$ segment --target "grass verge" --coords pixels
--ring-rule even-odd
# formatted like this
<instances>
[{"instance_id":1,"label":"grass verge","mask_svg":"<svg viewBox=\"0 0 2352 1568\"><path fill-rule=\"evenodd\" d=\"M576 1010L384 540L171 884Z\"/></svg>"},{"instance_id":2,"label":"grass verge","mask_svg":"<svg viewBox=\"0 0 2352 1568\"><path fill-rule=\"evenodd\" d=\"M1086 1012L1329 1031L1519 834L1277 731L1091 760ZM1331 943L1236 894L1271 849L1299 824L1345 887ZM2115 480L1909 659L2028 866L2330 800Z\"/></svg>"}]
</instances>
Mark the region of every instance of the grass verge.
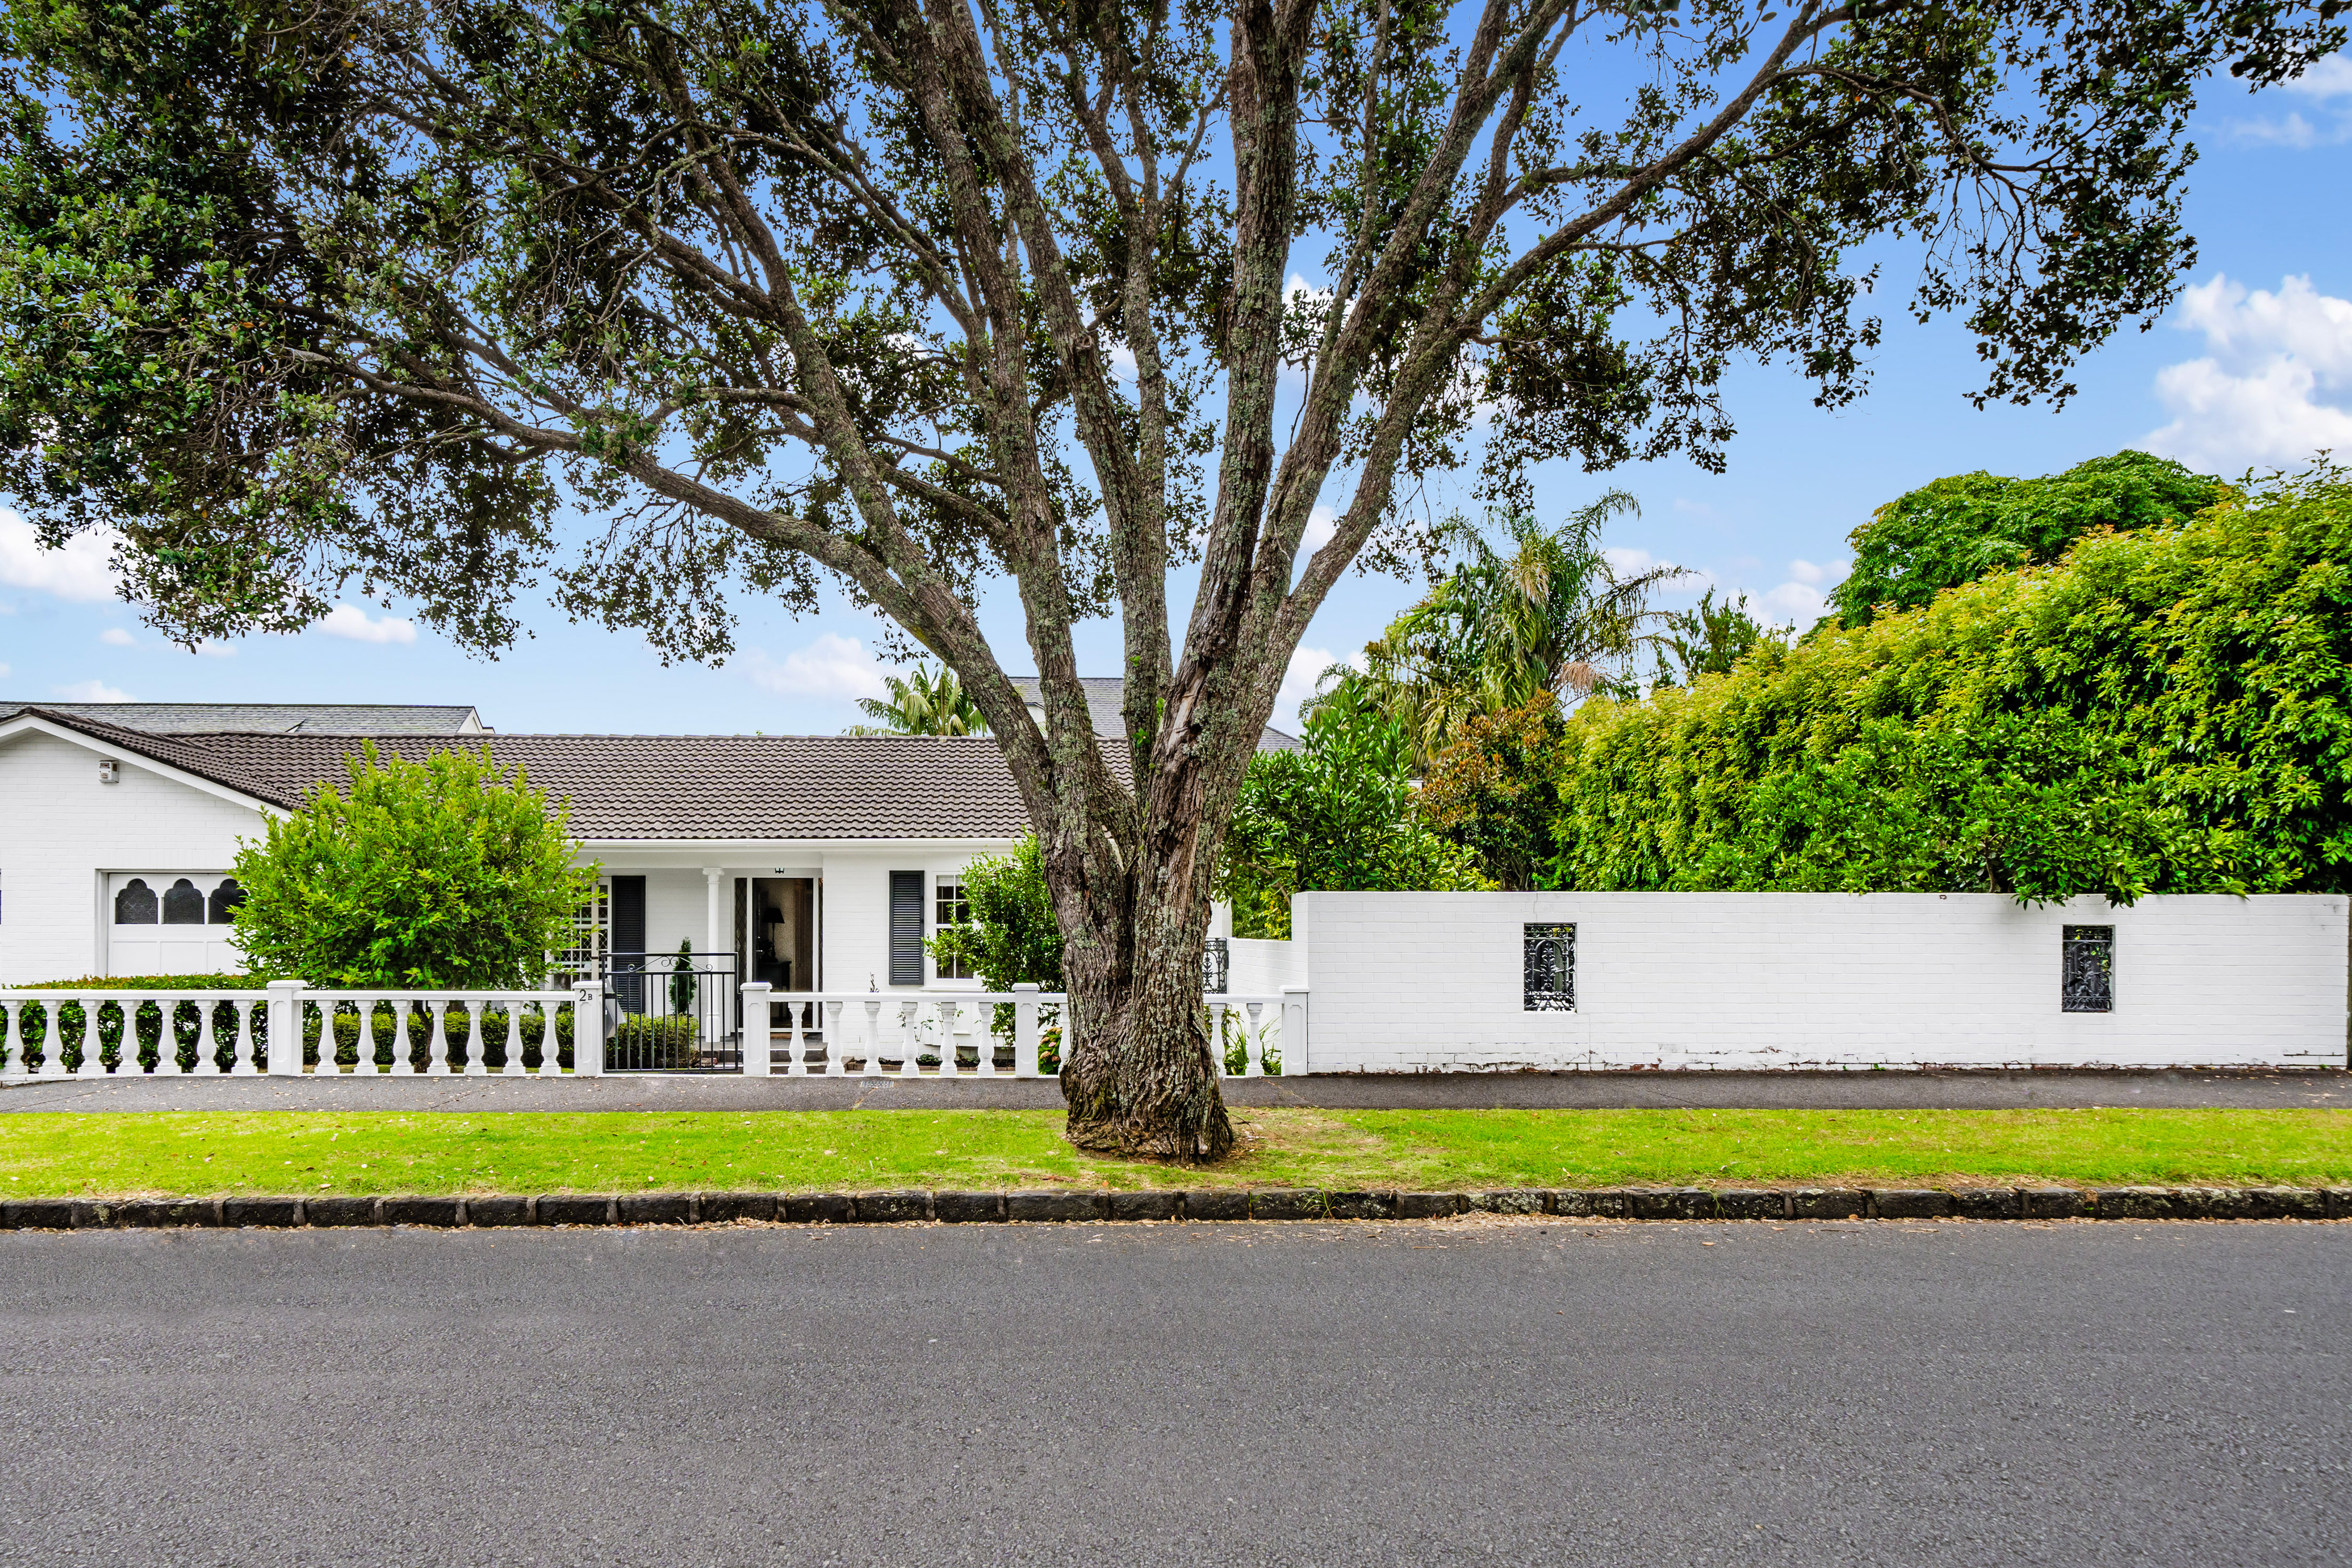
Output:
<instances>
[{"instance_id":1,"label":"grass verge","mask_svg":"<svg viewBox=\"0 0 2352 1568\"><path fill-rule=\"evenodd\" d=\"M1234 1113L1246 1151L1212 1172L1090 1157L1063 1142L1059 1111L913 1111L614 1113L27 1113L0 1119L0 1197L671 1190L865 1190L893 1188L1308 1186L1414 1190L1674 1184L2326 1184L2352 1181L2352 1115L2332 1110L1326 1110L1253 1109Z\"/></svg>"}]
</instances>

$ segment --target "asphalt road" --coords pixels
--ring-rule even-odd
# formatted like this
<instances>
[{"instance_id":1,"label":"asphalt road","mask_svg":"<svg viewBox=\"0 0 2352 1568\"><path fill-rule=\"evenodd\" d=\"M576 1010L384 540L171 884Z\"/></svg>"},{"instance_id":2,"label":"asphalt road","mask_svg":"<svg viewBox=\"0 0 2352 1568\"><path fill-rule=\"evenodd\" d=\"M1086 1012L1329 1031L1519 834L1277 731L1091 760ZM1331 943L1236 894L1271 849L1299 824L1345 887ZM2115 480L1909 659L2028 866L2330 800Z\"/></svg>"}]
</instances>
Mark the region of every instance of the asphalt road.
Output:
<instances>
[{"instance_id":1,"label":"asphalt road","mask_svg":"<svg viewBox=\"0 0 2352 1568\"><path fill-rule=\"evenodd\" d=\"M1226 1079L1221 1088L1229 1104L1360 1109L1529 1108L1984 1109L2127 1107L2352 1110L2352 1074L2340 1069L2229 1072L2167 1069L2082 1071L1607 1072L1311 1076ZM668 1074L576 1079L424 1077L184 1078L140 1075L32 1081L0 1091L0 1111L390 1110L535 1111L905 1109L1063 1109L1064 1098L1055 1079L885 1079Z\"/></svg>"},{"instance_id":2,"label":"asphalt road","mask_svg":"<svg viewBox=\"0 0 2352 1568\"><path fill-rule=\"evenodd\" d=\"M1120 1564L1986 1563L2336 1564L2352 1558L2351 1225L1547 1226L1453 1222L1421 1225L0 1235L0 1408L7 1437L0 1561L60 1564Z\"/></svg>"}]
</instances>

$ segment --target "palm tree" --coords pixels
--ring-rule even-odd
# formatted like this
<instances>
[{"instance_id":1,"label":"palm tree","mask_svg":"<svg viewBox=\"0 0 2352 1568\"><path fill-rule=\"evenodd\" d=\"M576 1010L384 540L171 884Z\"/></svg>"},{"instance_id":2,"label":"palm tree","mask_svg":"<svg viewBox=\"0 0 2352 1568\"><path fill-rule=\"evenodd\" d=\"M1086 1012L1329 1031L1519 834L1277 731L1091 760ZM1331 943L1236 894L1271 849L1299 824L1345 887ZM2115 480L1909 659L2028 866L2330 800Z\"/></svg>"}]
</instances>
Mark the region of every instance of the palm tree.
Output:
<instances>
[{"instance_id":1,"label":"palm tree","mask_svg":"<svg viewBox=\"0 0 2352 1568\"><path fill-rule=\"evenodd\" d=\"M917 666L905 679L894 674L885 677L888 699L860 699L857 706L878 724L853 726L844 732L853 736L905 735L971 736L987 733L987 721L970 695L962 689L954 670L942 667L935 672L928 666Z\"/></svg>"},{"instance_id":2,"label":"palm tree","mask_svg":"<svg viewBox=\"0 0 2352 1568\"><path fill-rule=\"evenodd\" d=\"M1638 650L1655 642L1648 600L1658 586L1685 574L1682 568L1662 564L1622 576L1601 548L1602 527L1611 518L1640 510L1630 493L1612 489L1549 531L1520 508L1501 513L1502 547L1465 523L1457 530L1454 565L1425 596L1366 647L1367 668L1342 677L1366 701L1406 725L1421 767L1446 746L1469 717L1516 708L1542 694L1569 704L1593 694L1631 695L1638 690L1631 662Z\"/></svg>"}]
</instances>

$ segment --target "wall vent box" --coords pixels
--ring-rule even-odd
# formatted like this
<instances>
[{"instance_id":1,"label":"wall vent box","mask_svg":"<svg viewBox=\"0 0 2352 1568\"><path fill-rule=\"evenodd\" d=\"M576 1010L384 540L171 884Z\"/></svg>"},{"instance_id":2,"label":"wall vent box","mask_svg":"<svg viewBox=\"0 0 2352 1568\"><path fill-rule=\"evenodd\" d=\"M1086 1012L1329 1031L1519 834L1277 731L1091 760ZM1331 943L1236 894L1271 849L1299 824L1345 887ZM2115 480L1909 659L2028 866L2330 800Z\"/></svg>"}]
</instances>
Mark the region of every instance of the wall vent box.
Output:
<instances>
[{"instance_id":1,"label":"wall vent box","mask_svg":"<svg viewBox=\"0 0 2352 1568\"><path fill-rule=\"evenodd\" d=\"M119 773L119 764L114 759L103 759L98 764L99 779L101 784L112 784L118 782Z\"/></svg>"}]
</instances>

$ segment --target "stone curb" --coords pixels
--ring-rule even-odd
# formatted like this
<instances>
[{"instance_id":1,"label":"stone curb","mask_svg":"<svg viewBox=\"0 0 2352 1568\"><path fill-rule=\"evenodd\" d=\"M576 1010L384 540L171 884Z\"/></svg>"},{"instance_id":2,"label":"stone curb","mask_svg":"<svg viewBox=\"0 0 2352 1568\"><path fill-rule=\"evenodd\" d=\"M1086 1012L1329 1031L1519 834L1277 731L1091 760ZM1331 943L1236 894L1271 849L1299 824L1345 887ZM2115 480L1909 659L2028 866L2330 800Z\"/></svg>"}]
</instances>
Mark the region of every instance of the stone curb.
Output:
<instances>
[{"instance_id":1,"label":"stone curb","mask_svg":"<svg viewBox=\"0 0 2352 1568\"><path fill-rule=\"evenodd\" d=\"M580 1226L695 1226L749 1221L803 1224L1297 1221L1423 1219L1480 1214L1657 1221L1751 1220L2352 1219L2352 1188L2127 1188L1766 1189L1653 1188L1433 1192L1224 1189L1196 1193L1077 1190L994 1192L908 1190L849 1194L656 1193L474 1196L268 1196L195 1199L33 1199L0 1203L0 1230L407 1226L435 1228Z\"/></svg>"}]
</instances>

